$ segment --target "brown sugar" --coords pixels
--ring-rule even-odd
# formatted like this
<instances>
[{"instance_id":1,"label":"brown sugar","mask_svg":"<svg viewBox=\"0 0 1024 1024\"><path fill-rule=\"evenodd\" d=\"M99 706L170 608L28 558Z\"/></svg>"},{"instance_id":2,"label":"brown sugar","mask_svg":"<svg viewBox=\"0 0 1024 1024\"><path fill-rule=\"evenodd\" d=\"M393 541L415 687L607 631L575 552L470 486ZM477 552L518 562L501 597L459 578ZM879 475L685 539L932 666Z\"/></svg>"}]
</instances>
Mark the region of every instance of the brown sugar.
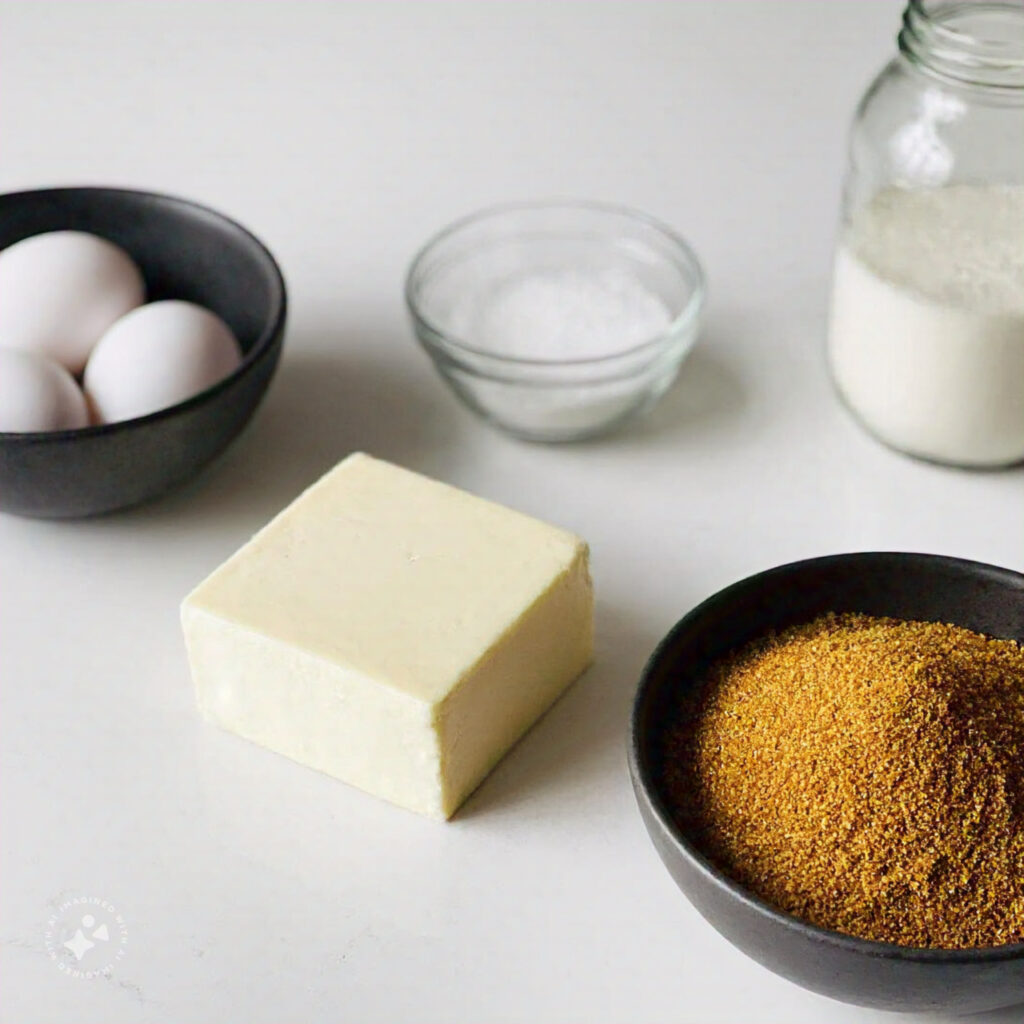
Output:
<instances>
[{"instance_id":1,"label":"brown sugar","mask_svg":"<svg viewBox=\"0 0 1024 1024\"><path fill-rule=\"evenodd\" d=\"M770 903L816 925L865 938L916 947L971 948L1024 942L1024 650L1013 641L996 640L955 626L845 614L828 616L759 641L713 667L699 697L685 701L668 733L665 751L666 784L679 824L724 872Z\"/></svg>"}]
</instances>

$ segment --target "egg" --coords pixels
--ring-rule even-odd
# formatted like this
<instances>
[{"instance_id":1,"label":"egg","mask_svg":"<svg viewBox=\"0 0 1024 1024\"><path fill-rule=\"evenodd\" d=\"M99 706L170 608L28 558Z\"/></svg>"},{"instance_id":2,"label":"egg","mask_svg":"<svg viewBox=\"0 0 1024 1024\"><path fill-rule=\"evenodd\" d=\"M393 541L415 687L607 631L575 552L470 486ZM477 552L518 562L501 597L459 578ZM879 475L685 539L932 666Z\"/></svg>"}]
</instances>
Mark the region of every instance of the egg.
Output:
<instances>
[{"instance_id":1,"label":"egg","mask_svg":"<svg viewBox=\"0 0 1024 1024\"><path fill-rule=\"evenodd\" d=\"M241 361L240 347L229 327L215 314L197 305L179 299L151 303L134 310L113 324L96 345L85 369L84 388L100 422L111 422L142 416L181 402L214 384L235 369Z\"/></svg>"},{"instance_id":2,"label":"egg","mask_svg":"<svg viewBox=\"0 0 1024 1024\"><path fill-rule=\"evenodd\" d=\"M43 356L14 349L0 347L0 432L27 432L75 429L89 425L89 416L84 395L68 371L55 362Z\"/></svg>"},{"instance_id":3,"label":"egg","mask_svg":"<svg viewBox=\"0 0 1024 1024\"><path fill-rule=\"evenodd\" d=\"M74 374L80 374L95 343L114 322L146 299L143 276L133 260L118 246L97 236L80 231L56 231L29 237L0 251L0 336L6 346L47 356Z\"/></svg>"}]
</instances>

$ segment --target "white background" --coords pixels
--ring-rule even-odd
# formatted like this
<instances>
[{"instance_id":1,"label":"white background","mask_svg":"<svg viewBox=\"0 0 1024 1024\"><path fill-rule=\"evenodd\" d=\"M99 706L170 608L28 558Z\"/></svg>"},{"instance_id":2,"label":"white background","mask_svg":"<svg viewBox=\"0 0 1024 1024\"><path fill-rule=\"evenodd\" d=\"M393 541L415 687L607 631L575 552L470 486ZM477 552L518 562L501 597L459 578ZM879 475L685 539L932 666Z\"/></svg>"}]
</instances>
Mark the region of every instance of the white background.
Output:
<instances>
[{"instance_id":1,"label":"white background","mask_svg":"<svg viewBox=\"0 0 1024 1024\"><path fill-rule=\"evenodd\" d=\"M742 957L695 914L655 857L635 809L624 762L627 713L643 659L678 616L729 581L784 561L831 552L876 548L933 551L1024 568L1023 473L971 474L919 464L877 447L839 409L823 373L823 330L846 125L860 91L894 49L898 2L506 5L34 3L0 5L0 188L113 183L181 193L227 211L261 235L282 262L294 303L282 367L253 425L212 472L157 505L93 521L54 523L0 517L2 632L0 923L5 1023L78 1024L325 1021L497 1022L866 1022L892 1019L806 994ZM393 808L201 723L194 708L176 613L181 597L298 491L350 450L367 450L574 529L591 542L599 597L598 661L446 827ZM677 386L649 418L606 440L573 446L535 447L496 435L456 405L411 339L401 301L402 272L416 247L447 220L494 201L556 195L624 202L661 217L690 238L705 262L712 292L705 331ZM129 951L110 981L64 978L45 954L42 934L53 903L79 893L114 902L129 924ZM1020 1009L983 1020L1019 1022Z\"/></svg>"}]
</instances>

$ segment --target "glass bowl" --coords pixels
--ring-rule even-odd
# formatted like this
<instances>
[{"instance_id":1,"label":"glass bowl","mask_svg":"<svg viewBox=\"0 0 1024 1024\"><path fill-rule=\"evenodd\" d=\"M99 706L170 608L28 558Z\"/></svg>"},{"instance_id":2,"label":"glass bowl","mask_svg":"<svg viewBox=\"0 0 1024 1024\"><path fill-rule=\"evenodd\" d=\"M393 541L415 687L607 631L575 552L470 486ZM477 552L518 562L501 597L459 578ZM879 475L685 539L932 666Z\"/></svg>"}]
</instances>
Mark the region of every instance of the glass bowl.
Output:
<instances>
[{"instance_id":1,"label":"glass bowl","mask_svg":"<svg viewBox=\"0 0 1024 1024\"><path fill-rule=\"evenodd\" d=\"M692 249L669 228L636 211L596 203L546 202L495 207L458 221L431 239L413 260L406 280L406 299L417 338L454 392L471 410L515 436L534 441L569 441L600 434L653 405L673 382L696 337L705 292L704 273Z\"/></svg>"}]
</instances>

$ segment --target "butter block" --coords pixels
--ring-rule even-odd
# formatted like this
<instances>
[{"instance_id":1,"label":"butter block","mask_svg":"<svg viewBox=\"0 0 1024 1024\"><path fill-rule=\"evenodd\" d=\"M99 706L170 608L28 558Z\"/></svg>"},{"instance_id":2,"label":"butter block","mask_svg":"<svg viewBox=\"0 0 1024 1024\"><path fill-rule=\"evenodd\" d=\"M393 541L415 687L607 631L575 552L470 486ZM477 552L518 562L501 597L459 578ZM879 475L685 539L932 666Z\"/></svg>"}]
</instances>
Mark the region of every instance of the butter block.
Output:
<instances>
[{"instance_id":1,"label":"butter block","mask_svg":"<svg viewBox=\"0 0 1024 1024\"><path fill-rule=\"evenodd\" d=\"M586 544L566 531L361 453L349 456L289 506L184 599L182 618L191 669L202 714L225 729L404 807L437 818L449 818L513 744L591 662L593 642L593 596Z\"/></svg>"}]
</instances>

